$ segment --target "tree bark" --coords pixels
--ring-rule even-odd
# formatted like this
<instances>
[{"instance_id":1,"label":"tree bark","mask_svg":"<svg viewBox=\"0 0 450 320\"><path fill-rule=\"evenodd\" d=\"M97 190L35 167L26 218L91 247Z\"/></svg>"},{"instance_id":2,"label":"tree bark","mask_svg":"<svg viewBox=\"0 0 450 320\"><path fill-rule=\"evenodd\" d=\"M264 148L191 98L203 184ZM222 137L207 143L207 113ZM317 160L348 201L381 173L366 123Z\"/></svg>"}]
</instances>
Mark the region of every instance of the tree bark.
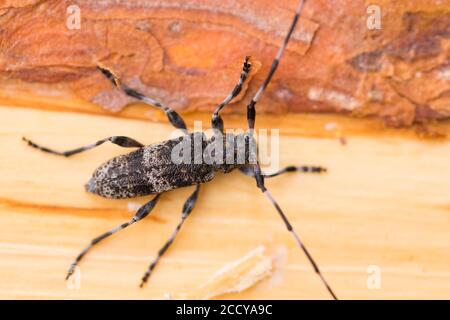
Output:
<instances>
[{"instance_id":1,"label":"tree bark","mask_svg":"<svg viewBox=\"0 0 450 320\"><path fill-rule=\"evenodd\" d=\"M227 95L237 81L243 59L247 55L252 56L254 68L249 84L228 111L245 113L245 106L261 82L290 23L297 0L268 1L211 0L115 1L24 0L20 1L0 1L0 85L30 88L40 94L51 95L57 92L69 92L112 111L119 111L132 100L116 90L96 71L96 65L100 63L112 69L129 85L182 111L210 110ZM408 126L414 123L450 117L450 2L429 0L397 1L379 0L374 8L369 1L356 0L328 1L330 0L307 1L303 15L279 69L257 112L326 112L379 117L392 126Z\"/></svg>"}]
</instances>

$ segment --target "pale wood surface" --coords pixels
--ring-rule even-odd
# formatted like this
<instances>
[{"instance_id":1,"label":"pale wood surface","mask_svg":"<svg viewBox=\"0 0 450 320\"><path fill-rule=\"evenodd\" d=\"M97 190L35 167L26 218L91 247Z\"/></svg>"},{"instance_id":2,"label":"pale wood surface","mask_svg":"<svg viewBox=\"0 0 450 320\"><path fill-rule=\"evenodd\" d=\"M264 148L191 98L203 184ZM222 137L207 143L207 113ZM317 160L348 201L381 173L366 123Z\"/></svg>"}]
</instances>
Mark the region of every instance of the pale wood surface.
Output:
<instances>
[{"instance_id":1,"label":"pale wood surface","mask_svg":"<svg viewBox=\"0 0 450 320\"><path fill-rule=\"evenodd\" d=\"M136 106L113 118L94 106L59 100L34 102L26 97L20 97L23 107L14 104L10 98L2 96L0 113L0 298L137 298L141 299L164 298L165 293L187 292L207 280L216 270L264 243L278 255L275 274L245 292L226 295L225 298L328 299L327 293L266 199L257 191L254 181L236 172L216 179L202 188L199 202L173 246L161 262L145 289L137 288L140 278L157 251L177 223L183 201L191 193L190 188L167 193L150 217L101 244L81 264L81 289L69 290L64 281L65 271L74 257L90 239L128 219L133 214L127 208L148 199L118 201L103 199L85 192L83 186L97 166L109 158L128 151L108 144L68 160L29 149L20 139L23 135L52 147L66 149L79 146L110 135L127 135L149 144L168 138L172 127L160 121L162 117L142 106ZM329 174L318 176L292 174L269 180L267 184L298 230L340 298L388 298L450 298L450 144L448 139L420 140L413 131L384 129L376 122L327 116L297 116L286 118L260 117L257 126L281 128L281 164L317 164L329 167ZM381 267L381 289L369 290L366 284L370 264ZM333 135L324 130L324 124L331 121L339 125L348 142L344 146ZM229 124L236 127L245 122L233 115ZM190 115L189 122L196 118L208 119L206 115ZM450 124L440 124L439 129L448 132Z\"/></svg>"}]
</instances>

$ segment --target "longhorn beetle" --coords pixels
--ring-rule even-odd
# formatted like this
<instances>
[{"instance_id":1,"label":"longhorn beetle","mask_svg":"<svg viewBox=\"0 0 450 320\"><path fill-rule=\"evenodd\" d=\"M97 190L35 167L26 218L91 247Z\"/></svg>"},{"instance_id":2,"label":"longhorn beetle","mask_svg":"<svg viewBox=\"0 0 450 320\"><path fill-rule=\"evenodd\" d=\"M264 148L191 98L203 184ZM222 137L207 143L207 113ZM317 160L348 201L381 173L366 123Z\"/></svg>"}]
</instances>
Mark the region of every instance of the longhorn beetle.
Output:
<instances>
[{"instance_id":1,"label":"longhorn beetle","mask_svg":"<svg viewBox=\"0 0 450 320\"><path fill-rule=\"evenodd\" d=\"M264 81L248 105L247 110L248 132L244 135L230 136L234 140L244 138L245 156L244 163L223 164L217 161L205 161L210 159L203 159L202 163L175 164L171 159L171 154L175 146L181 139L168 140L154 145L147 146L131 138L122 136L111 136L86 146L63 152L53 150L39 145L27 139L23 138L30 146L52 154L68 157L94 148L108 141L124 148L138 148L133 152L113 158L102 165L96 170L86 186L86 191L108 198L131 198L148 195L156 196L140 208L131 220L107 232L92 240L88 246L79 254L69 268L66 279L72 275L77 265L93 246L119 231L145 218L153 209L163 193L178 188L195 185L195 190L188 198L184 204L180 220L168 241L162 247L142 278L141 287L145 284L160 259L173 242L184 222L194 207L199 195L200 185L214 179L216 171L227 173L237 169L248 176L255 178L257 186L273 205L282 219L286 227L306 256L328 291L335 300L337 298L295 230L275 200L266 188L264 179L295 171L318 173L326 171L326 168L310 166L289 166L273 174L269 175L262 173L258 160L249 161L255 154L252 150L256 113L256 104L260 99L278 67L279 63L303 9L305 0L301 0L298 4L288 32L279 48L268 73ZM98 64L97 69L119 89L129 96L160 109L165 112L169 121L174 127L183 131L186 137L194 139L198 137L197 133L189 134L185 123L181 116L169 106L144 95L122 83L119 78L108 68ZM215 132L224 133L224 123L219 113L228 104L239 94L251 70L251 60L246 56L238 82L231 92L216 109L212 115L211 124ZM217 134L208 139L200 132L202 147L207 147L218 141ZM234 154L242 151L235 147Z\"/></svg>"}]
</instances>

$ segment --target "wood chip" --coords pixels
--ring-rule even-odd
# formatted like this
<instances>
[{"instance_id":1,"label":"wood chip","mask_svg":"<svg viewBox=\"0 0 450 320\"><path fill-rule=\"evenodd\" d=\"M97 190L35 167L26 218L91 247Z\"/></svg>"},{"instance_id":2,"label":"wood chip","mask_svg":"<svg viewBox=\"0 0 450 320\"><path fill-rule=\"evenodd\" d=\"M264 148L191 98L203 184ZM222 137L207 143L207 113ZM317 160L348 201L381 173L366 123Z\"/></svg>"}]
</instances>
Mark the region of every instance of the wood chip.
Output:
<instances>
[{"instance_id":1,"label":"wood chip","mask_svg":"<svg viewBox=\"0 0 450 320\"><path fill-rule=\"evenodd\" d=\"M261 245L249 252L241 258L227 264L217 271L207 282L190 292L171 295L168 296L173 299L191 299L202 300L211 299L227 293L238 292L244 291L270 275L272 273L273 263L272 259L266 252L266 247Z\"/></svg>"}]
</instances>

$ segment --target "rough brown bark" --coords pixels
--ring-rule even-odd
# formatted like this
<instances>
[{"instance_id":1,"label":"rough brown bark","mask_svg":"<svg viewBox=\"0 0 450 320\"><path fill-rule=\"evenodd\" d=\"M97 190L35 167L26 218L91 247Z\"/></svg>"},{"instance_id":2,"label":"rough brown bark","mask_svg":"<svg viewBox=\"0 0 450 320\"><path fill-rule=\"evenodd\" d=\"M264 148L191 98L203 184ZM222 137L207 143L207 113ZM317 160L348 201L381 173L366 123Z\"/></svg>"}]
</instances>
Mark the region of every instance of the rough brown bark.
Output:
<instances>
[{"instance_id":1,"label":"rough brown bark","mask_svg":"<svg viewBox=\"0 0 450 320\"><path fill-rule=\"evenodd\" d=\"M11 1L0 1L0 84L16 83L21 86L37 83L50 94L54 90L68 89L77 95L113 111L118 111L131 101L112 87L95 69L97 62L106 65L122 76L123 81L181 110L211 110L231 89L237 79L242 59L251 54L257 67L262 66L230 111L244 112L245 103L258 86L291 19L297 0L268 1L216 0L177 0L151 1L137 0L121 1L111 0L99 1L33 0ZM399 1L377 0L382 12L382 30L367 29L367 8L370 2L361 0L316 0L307 2L300 27L296 31L280 68L258 109L265 112L336 112L362 116L378 116L396 127L433 119L443 119L450 117L450 2L429 0ZM75 4L81 8L81 30L69 30L66 25L67 7Z\"/></svg>"}]
</instances>

